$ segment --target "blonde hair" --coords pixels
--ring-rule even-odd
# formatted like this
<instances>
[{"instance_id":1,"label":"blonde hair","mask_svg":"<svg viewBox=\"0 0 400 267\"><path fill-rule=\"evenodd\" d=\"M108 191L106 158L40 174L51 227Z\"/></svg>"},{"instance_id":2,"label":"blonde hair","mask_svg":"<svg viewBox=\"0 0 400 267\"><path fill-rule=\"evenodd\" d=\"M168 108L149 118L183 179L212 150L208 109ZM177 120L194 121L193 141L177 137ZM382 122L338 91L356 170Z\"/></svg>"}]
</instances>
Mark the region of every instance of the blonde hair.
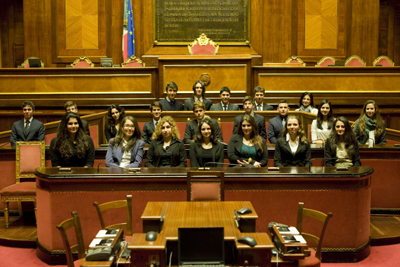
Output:
<instances>
[{"instance_id":1,"label":"blonde hair","mask_svg":"<svg viewBox=\"0 0 400 267\"><path fill-rule=\"evenodd\" d=\"M288 132L287 128L288 122L291 119L295 119L298 121L299 125L299 129L297 133L297 135L302 143L308 143L308 141L304 130L301 122L298 116L294 115L289 115L286 120L285 128L283 130L281 136L284 137L285 137Z\"/></svg>"},{"instance_id":2,"label":"blonde hair","mask_svg":"<svg viewBox=\"0 0 400 267\"><path fill-rule=\"evenodd\" d=\"M180 135L177 129L176 124L172 117L170 116L166 116L162 118L161 119L157 124L156 128L152 136L152 139L157 140L161 140L162 136L161 128L163 124L167 122L171 127L172 140L173 139L180 139Z\"/></svg>"}]
</instances>

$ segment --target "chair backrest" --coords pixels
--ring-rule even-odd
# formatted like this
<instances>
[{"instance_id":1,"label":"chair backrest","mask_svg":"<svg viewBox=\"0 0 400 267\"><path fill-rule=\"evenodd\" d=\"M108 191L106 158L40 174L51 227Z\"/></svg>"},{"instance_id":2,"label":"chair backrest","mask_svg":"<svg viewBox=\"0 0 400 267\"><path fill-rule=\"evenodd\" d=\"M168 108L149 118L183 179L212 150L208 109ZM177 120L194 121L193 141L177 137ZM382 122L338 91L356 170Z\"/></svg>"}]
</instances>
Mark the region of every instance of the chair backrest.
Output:
<instances>
[{"instance_id":1,"label":"chair backrest","mask_svg":"<svg viewBox=\"0 0 400 267\"><path fill-rule=\"evenodd\" d=\"M30 68L29 61L29 59L38 59L40 58L34 57L30 57L26 59L21 65L21 67L26 68ZM41 66L41 68L44 68L44 64L40 59Z\"/></svg>"},{"instance_id":2,"label":"chair backrest","mask_svg":"<svg viewBox=\"0 0 400 267\"><path fill-rule=\"evenodd\" d=\"M365 61L358 56L356 55L354 55L350 57L345 61L345 66L356 67L361 67L366 65Z\"/></svg>"},{"instance_id":3,"label":"chair backrest","mask_svg":"<svg viewBox=\"0 0 400 267\"><path fill-rule=\"evenodd\" d=\"M22 142L18 141L16 144L16 183L19 183L21 180L21 178L30 178L35 177L34 170L39 167L45 167L45 141L32 141Z\"/></svg>"},{"instance_id":4,"label":"chair backrest","mask_svg":"<svg viewBox=\"0 0 400 267\"><path fill-rule=\"evenodd\" d=\"M126 228L126 235L131 236L132 234L132 195L127 195L127 199L125 200L120 200L108 202L101 204L96 203L98 202L94 202L93 204L96 208L102 229L115 228L119 229L123 229ZM117 209L120 208L126 208L126 213L127 221L123 223L118 223L106 226L104 220L103 216L103 212L109 211L110 210Z\"/></svg>"},{"instance_id":5,"label":"chair backrest","mask_svg":"<svg viewBox=\"0 0 400 267\"><path fill-rule=\"evenodd\" d=\"M333 57L327 56L325 57L324 57L319 61L318 62L315 66L318 67L328 67L330 65L335 65L336 59Z\"/></svg>"},{"instance_id":6,"label":"chair backrest","mask_svg":"<svg viewBox=\"0 0 400 267\"><path fill-rule=\"evenodd\" d=\"M373 66L376 66L378 64L383 66L384 67L390 67L394 66L394 62L389 58L386 56L379 56L378 58L373 61Z\"/></svg>"},{"instance_id":7,"label":"chair backrest","mask_svg":"<svg viewBox=\"0 0 400 267\"><path fill-rule=\"evenodd\" d=\"M307 66L306 65L301 59L296 56L292 56L286 60L285 63L288 64L302 64L303 66Z\"/></svg>"},{"instance_id":8,"label":"chair backrest","mask_svg":"<svg viewBox=\"0 0 400 267\"><path fill-rule=\"evenodd\" d=\"M191 171L187 173L187 201L224 201L224 172L220 171Z\"/></svg>"},{"instance_id":9,"label":"chair backrest","mask_svg":"<svg viewBox=\"0 0 400 267\"><path fill-rule=\"evenodd\" d=\"M64 221L56 226L60 232L66 252L67 264L68 267L74 267L74 263L73 254L74 252L78 252L78 259L81 259L85 257L85 250L83 236L79 216L77 211L73 211L72 214L73 217ZM71 245L70 244L67 234L67 230L75 226L75 229L77 244Z\"/></svg>"},{"instance_id":10,"label":"chair backrest","mask_svg":"<svg viewBox=\"0 0 400 267\"><path fill-rule=\"evenodd\" d=\"M86 57L82 56L78 58L70 65L74 68L93 68L94 66L94 65L91 61L91 60Z\"/></svg>"},{"instance_id":11,"label":"chair backrest","mask_svg":"<svg viewBox=\"0 0 400 267\"><path fill-rule=\"evenodd\" d=\"M203 33L198 37L200 38L195 39L192 43L188 45L189 53L191 55L205 55L216 54L218 53L219 45L215 43L210 39Z\"/></svg>"},{"instance_id":12,"label":"chair backrest","mask_svg":"<svg viewBox=\"0 0 400 267\"><path fill-rule=\"evenodd\" d=\"M120 65L124 68L137 67L145 67L145 63L141 62L143 61L141 60L135 56L131 56L125 61Z\"/></svg>"},{"instance_id":13,"label":"chair backrest","mask_svg":"<svg viewBox=\"0 0 400 267\"><path fill-rule=\"evenodd\" d=\"M316 244L317 246L316 257L321 260L321 250L323 238L326 230L326 228L330 218L332 217L332 213L330 212L327 214L321 212L316 210L304 208L304 203L300 202L299 201L297 219L297 223L296 227L297 229L302 235L307 242L311 242ZM303 232L303 217L309 217L319 221L323 224L321 232L318 238L316 235L315 235Z\"/></svg>"}]
</instances>

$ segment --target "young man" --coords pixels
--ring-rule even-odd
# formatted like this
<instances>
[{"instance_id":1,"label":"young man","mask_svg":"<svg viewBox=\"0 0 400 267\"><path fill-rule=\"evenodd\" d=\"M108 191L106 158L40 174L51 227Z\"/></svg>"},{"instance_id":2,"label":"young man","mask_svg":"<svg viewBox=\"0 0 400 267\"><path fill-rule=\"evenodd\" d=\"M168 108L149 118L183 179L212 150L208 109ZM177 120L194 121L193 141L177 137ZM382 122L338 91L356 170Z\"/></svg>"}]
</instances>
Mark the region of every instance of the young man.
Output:
<instances>
[{"instance_id":1,"label":"young man","mask_svg":"<svg viewBox=\"0 0 400 267\"><path fill-rule=\"evenodd\" d=\"M254 111L262 111L273 110L273 108L272 106L262 102L264 101L265 90L263 87L259 86L258 86L254 88L254 96L255 102Z\"/></svg>"},{"instance_id":2,"label":"young man","mask_svg":"<svg viewBox=\"0 0 400 267\"><path fill-rule=\"evenodd\" d=\"M285 100L280 100L278 103L278 107L277 109L279 113L279 115L269 120L268 131L268 138L272 144L276 144L277 140L279 137L281 133L284 126L285 126L288 113L289 109L290 109L287 101Z\"/></svg>"},{"instance_id":3,"label":"young man","mask_svg":"<svg viewBox=\"0 0 400 267\"><path fill-rule=\"evenodd\" d=\"M262 116L254 113L253 109L254 107L254 101L253 97L249 96L245 96L243 100L243 108L245 111L245 113L236 117L235 117L233 130L233 134L237 134L237 126L238 126L243 115L246 114L253 116L257 125L259 135L266 141L267 139L265 125L265 118Z\"/></svg>"},{"instance_id":4,"label":"young man","mask_svg":"<svg viewBox=\"0 0 400 267\"><path fill-rule=\"evenodd\" d=\"M78 110L77 106L74 102L70 101L69 101L64 104L65 113L66 112L72 112L78 114ZM81 119L84 129L86 133L86 134L90 136L90 130L89 132L88 122L85 120Z\"/></svg>"},{"instance_id":5,"label":"young man","mask_svg":"<svg viewBox=\"0 0 400 267\"><path fill-rule=\"evenodd\" d=\"M196 118L196 119L193 120L188 122L187 123L183 140L185 144L190 144L192 141L197 131L199 122L205 117L205 106L203 102L197 101L193 104L193 111ZM211 119L214 125L217 139L221 141L222 143L222 136L220 127L218 123L215 119Z\"/></svg>"},{"instance_id":6,"label":"young man","mask_svg":"<svg viewBox=\"0 0 400 267\"><path fill-rule=\"evenodd\" d=\"M182 103L176 100L175 99L178 90L178 86L175 82L171 81L166 86L166 94L167 94L166 98L159 101L159 103L163 106L162 110L167 111L180 111L184 109L184 107Z\"/></svg>"},{"instance_id":7,"label":"young man","mask_svg":"<svg viewBox=\"0 0 400 267\"><path fill-rule=\"evenodd\" d=\"M229 103L230 95L230 89L227 87L222 87L220 91L220 94L221 102L212 105L210 109L210 111L239 111L239 107L237 104L233 104Z\"/></svg>"},{"instance_id":8,"label":"young man","mask_svg":"<svg viewBox=\"0 0 400 267\"><path fill-rule=\"evenodd\" d=\"M163 109L162 105L159 102L155 101L151 104L150 109L150 111L152 115L153 119L149 121L144 124L142 133L142 137L145 142L145 143L150 144L151 142L151 138L159 121L161 118L162 111Z\"/></svg>"},{"instance_id":9,"label":"young man","mask_svg":"<svg viewBox=\"0 0 400 267\"><path fill-rule=\"evenodd\" d=\"M212 101L208 99L207 100L204 96L206 90L204 82L197 80L194 84L192 90L193 88L194 95L193 97L185 100L184 103L184 109L185 111L189 111L192 110L193 103L197 101L203 102L205 106L205 110L210 110L212 103Z\"/></svg>"},{"instance_id":10,"label":"young man","mask_svg":"<svg viewBox=\"0 0 400 267\"><path fill-rule=\"evenodd\" d=\"M41 141L45 140L45 131L43 123L33 118L33 115L35 108L34 104L30 101L24 101L22 104L22 110L24 117L23 119L18 121L13 124L10 139L11 146L15 146L16 141Z\"/></svg>"}]
</instances>

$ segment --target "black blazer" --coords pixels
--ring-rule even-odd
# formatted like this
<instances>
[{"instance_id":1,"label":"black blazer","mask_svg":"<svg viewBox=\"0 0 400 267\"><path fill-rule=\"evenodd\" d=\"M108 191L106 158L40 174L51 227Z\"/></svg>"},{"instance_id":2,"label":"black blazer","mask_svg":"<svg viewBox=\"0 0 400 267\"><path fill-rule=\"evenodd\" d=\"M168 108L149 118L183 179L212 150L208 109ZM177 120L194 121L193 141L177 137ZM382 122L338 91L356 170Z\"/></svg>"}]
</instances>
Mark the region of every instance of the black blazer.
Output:
<instances>
[{"instance_id":1,"label":"black blazer","mask_svg":"<svg viewBox=\"0 0 400 267\"><path fill-rule=\"evenodd\" d=\"M312 166L311 159L311 152L310 145L308 139L306 144L300 141L297 150L295 154L293 155L289 144L286 140L286 136L278 138L275 148L274 160L274 164L276 167L297 166L301 167L306 166Z\"/></svg>"},{"instance_id":2,"label":"black blazer","mask_svg":"<svg viewBox=\"0 0 400 267\"><path fill-rule=\"evenodd\" d=\"M145 123L143 127L142 134L142 138L145 142L146 144L150 144L151 142L151 138L155 130L155 127L153 119L152 120Z\"/></svg>"},{"instance_id":3,"label":"black blazer","mask_svg":"<svg viewBox=\"0 0 400 267\"><path fill-rule=\"evenodd\" d=\"M337 150L338 149L332 150L330 142L331 142L329 138L326 140L325 147L325 165L328 166L335 166L337 159L336 160L337 154L336 156ZM355 153L352 159L353 166L361 166L361 164L359 152L359 147L357 141L355 144Z\"/></svg>"},{"instance_id":4,"label":"black blazer","mask_svg":"<svg viewBox=\"0 0 400 267\"><path fill-rule=\"evenodd\" d=\"M184 110L187 111L191 111L193 110L192 107L195 101L194 97L192 97L190 98L185 100L184 103ZM212 101L208 99L203 97L203 102L207 111L210 110L212 103Z\"/></svg>"},{"instance_id":5,"label":"black blazer","mask_svg":"<svg viewBox=\"0 0 400 267\"><path fill-rule=\"evenodd\" d=\"M228 158L231 164L237 164L237 160L243 160L243 158L241 154L241 150L243 142L243 137L242 135L234 134L231 138L228 144ZM257 155L255 160L260 163L262 167L266 166L268 162L268 151L267 147L265 143L263 143L263 149L262 153L261 150L259 146L255 145L256 151L257 151Z\"/></svg>"},{"instance_id":6,"label":"black blazer","mask_svg":"<svg viewBox=\"0 0 400 267\"><path fill-rule=\"evenodd\" d=\"M187 158L186 151L184 146L183 141L175 139L175 140L171 142L171 167L187 167ZM163 146L163 140L155 140L153 139L150 144L149 148L147 152L147 158L145 163L145 167L159 167L160 163L162 150Z\"/></svg>"},{"instance_id":7,"label":"black blazer","mask_svg":"<svg viewBox=\"0 0 400 267\"><path fill-rule=\"evenodd\" d=\"M272 112L273 108L272 106L265 103L263 103L263 110L261 111L266 111L271 110ZM255 111L257 111L257 103L255 103L255 107L252 109Z\"/></svg>"},{"instance_id":8,"label":"black blazer","mask_svg":"<svg viewBox=\"0 0 400 267\"><path fill-rule=\"evenodd\" d=\"M254 118L257 125L259 135L266 141L267 140L265 124L265 119L263 116L254 113ZM244 114L242 115L236 116L234 120L233 134L236 134L237 132L237 128L239 124L241 119Z\"/></svg>"},{"instance_id":9,"label":"black blazer","mask_svg":"<svg viewBox=\"0 0 400 267\"><path fill-rule=\"evenodd\" d=\"M159 101L160 105L161 104L163 112L164 111L180 111L184 110L184 107L182 103L176 100L175 100L173 105L171 106L170 102L168 102L165 98L160 100Z\"/></svg>"},{"instance_id":10,"label":"black blazer","mask_svg":"<svg viewBox=\"0 0 400 267\"><path fill-rule=\"evenodd\" d=\"M221 102L216 103L218 104L213 104L210 109L210 111L223 111L223 107ZM237 104L229 103L228 108L227 112L228 111L238 111L240 110L238 105Z\"/></svg>"},{"instance_id":11,"label":"black blazer","mask_svg":"<svg viewBox=\"0 0 400 267\"><path fill-rule=\"evenodd\" d=\"M191 167L204 167L204 165L202 159L202 148L201 144L194 142L193 141L190 145L190 150L189 154L190 158L190 163ZM211 150L212 154L212 162L218 162L223 163L224 161L224 146L222 143L218 142L217 143L213 143L213 146ZM210 167L222 167L222 164L218 166L217 164L211 164L207 166Z\"/></svg>"},{"instance_id":12,"label":"black blazer","mask_svg":"<svg viewBox=\"0 0 400 267\"><path fill-rule=\"evenodd\" d=\"M190 144L192 141L193 140L198 128L198 124L197 119L194 119L194 120L187 122L187 124L185 130L184 138L183 140L185 144ZM217 139L221 141L223 141L222 138L221 130L218 123L215 119L211 119L211 120L213 123L215 130L215 134Z\"/></svg>"},{"instance_id":13,"label":"black blazer","mask_svg":"<svg viewBox=\"0 0 400 267\"><path fill-rule=\"evenodd\" d=\"M282 126L282 117L279 115L269 120L268 129L268 139L271 141L269 142L273 144L277 143L277 139L278 139L281 133L283 127Z\"/></svg>"},{"instance_id":14,"label":"black blazer","mask_svg":"<svg viewBox=\"0 0 400 267\"><path fill-rule=\"evenodd\" d=\"M117 132L117 130L115 126L111 126L109 129L108 124L107 122L104 129L104 130L107 142L108 140L108 143L110 139L115 137L115 136Z\"/></svg>"},{"instance_id":15,"label":"black blazer","mask_svg":"<svg viewBox=\"0 0 400 267\"><path fill-rule=\"evenodd\" d=\"M10 140L11 146L15 146L15 142L20 141L41 141L45 140L45 131L43 123L33 118L31 123L30 124L29 129L27 134L26 136L24 132L25 124L24 119L18 121L14 123L12 127L12 131L10 136Z\"/></svg>"}]
</instances>

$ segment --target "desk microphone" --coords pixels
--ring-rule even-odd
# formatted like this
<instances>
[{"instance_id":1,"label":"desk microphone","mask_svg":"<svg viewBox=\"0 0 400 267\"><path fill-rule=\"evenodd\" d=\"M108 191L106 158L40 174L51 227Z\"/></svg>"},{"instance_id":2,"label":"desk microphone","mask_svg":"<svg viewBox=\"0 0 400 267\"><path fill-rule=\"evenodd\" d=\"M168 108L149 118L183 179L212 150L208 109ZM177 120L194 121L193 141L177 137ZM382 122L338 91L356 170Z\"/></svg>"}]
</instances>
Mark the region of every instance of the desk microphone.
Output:
<instances>
[{"instance_id":1,"label":"desk microphone","mask_svg":"<svg viewBox=\"0 0 400 267\"><path fill-rule=\"evenodd\" d=\"M112 163L104 162L102 162L98 164L97 169L97 174L99 174L99 168L101 164L103 164L107 166L117 167L122 169L127 170L130 172L135 173L141 170L139 169L141 168L132 168L122 167L116 164Z\"/></svg>"},{"instance_id":2,"label":"desk microphone","mask_svg":"<svg viewBox=\"0 0 400 267\"><path fill-rule=\"evenodd\" d=\"M208 162L204 164L204 167L199 167L199 170L206 170L205 168L209 165L215 164L216 165L222 165L235 166L246 167L250 167L254 165L250 164L252 162L252 158L249 158L248 160L249 164L245 164L231 163L212 162Z\"/></svg>"},{"instance_id":3,"label":"desk microphone","mask_svg":"<svg viewBox=\"0 0 400 267\"><path fill-rule=\"evenodd\" d=\"M239 229L240 229L239 225L239 221L240 219L238 215L237 210L234 210L235 216L235 222L238 228Z\"/></svg>"}]
</instances>

